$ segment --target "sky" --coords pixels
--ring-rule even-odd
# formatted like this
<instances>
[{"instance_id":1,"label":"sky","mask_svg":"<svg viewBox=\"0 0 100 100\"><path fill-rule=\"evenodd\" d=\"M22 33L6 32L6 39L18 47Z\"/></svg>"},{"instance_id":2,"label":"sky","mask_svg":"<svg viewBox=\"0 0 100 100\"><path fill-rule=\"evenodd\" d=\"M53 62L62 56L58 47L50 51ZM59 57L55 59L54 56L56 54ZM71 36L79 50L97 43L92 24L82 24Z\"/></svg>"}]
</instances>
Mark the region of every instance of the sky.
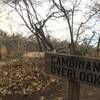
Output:
<instances>
[{"instance_id":1,"label":"sky","mask_svg":"<svg viewBox=\"0 0 100 100\"><path fill-rule=\"evenodd\" d=\"M25 27L23 23L23 22L19 16L16 12L13 12L8 14L9 10L12 10L8 7L4 8L3 7L3 12L0 13L0 29L1 29L9 33L10 34L14 32L15 33L23 33L23 35L28 35L30 33ZM50 35L55 38L62 40L66 39L66 38L68 39L69 38L69 34L67 33L69 33L67 28L66 21L63 20L63 19L59 19L61 20L51 21L52 20L48 21L47 25L47 29L48 29ZM81 2L80 9L81 7L81 13L78 14L77 12L77 15L75 17L75 22L76 24L80 23L80 20L78 19L84 20L84 17L83 19L82 14L84 14L86 10L89 10L85 8L87 8L87 4L92 5L92 2L97 0L83 0ZM42 14L46 12L46 8L47 9L49 4L46 1L42 6L41 8L38 8L38 10L42 15L42 17L46 17L44 16L46 15ZM98 30L100 26L100 24L98 20L96 27L94 28L97 30ZM91 21L90 24L92 24L92 23L95 19ZM91 3L89 2L91 1Z\"/></svg>"}]
</instances>

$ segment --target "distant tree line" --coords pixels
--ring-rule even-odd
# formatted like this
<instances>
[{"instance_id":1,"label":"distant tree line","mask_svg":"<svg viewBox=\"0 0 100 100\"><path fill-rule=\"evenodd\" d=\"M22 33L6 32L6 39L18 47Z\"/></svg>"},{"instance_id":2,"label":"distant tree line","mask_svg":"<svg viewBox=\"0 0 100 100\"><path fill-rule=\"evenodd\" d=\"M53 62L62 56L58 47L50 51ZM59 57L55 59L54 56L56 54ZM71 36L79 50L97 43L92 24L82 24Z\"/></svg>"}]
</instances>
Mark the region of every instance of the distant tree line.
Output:
<instances>
[{"instance_id":1,"label":"distant tree line","mask_svg":"<svg viewBox=\"0 0 100 100\"><path fill-rule=\"evenodd\" d=\"M38 43L35 38L31 36L27 37L23 37L21 34L17 34L7 35L6 32L1 31L0 38L0 43L1 47L2 45L6 47L8 49L9 55L10 56L14 57L15 55L15 57L19 56L19 57L23 55L25 53L37 51L41 51L40 50L38 46ZM91 45L87 44L89 43L84 40L84 42L83 43L79 45L78 43L77 46L78 52L77 50L78 55L84 55L85 52L85 55L90 56L95 56L96 52L98 56L100 52L99 52L100 50L99 45L100 47L100 40L99 38L98 45L99 46L95 46L95 47ZM49 37L49 39L54 47L55 47L55 52L70 54L71 51L70 48L71 45L70 42L66 41L67 40L62 41L55 39L51 37Z\"/></svg>"}]
</instances>

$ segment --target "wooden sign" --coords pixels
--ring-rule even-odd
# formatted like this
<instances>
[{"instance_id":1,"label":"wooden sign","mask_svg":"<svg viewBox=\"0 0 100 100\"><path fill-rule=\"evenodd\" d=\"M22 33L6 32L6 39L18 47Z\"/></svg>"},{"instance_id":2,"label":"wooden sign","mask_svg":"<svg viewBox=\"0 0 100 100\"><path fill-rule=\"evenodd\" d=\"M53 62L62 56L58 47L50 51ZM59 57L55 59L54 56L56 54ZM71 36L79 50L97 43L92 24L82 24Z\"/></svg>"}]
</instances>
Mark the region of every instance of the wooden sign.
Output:
<instances>
[{"instance_id":1,"label":"wooden sign","mask_svg":"<svg viewBox=\"0 0 100 100\"><path fill-rule=\"evenodd\" d=\"M46 72L53 75L61 77L65 79L68 79L73 80L78 82L92 85L96 86L100 86L100 60L98 59L89 58L77 56L72 55L68 55L55 53L45 53L45 57L46 61L45 60L46 66Z\"/></svg>"}]
</instances>

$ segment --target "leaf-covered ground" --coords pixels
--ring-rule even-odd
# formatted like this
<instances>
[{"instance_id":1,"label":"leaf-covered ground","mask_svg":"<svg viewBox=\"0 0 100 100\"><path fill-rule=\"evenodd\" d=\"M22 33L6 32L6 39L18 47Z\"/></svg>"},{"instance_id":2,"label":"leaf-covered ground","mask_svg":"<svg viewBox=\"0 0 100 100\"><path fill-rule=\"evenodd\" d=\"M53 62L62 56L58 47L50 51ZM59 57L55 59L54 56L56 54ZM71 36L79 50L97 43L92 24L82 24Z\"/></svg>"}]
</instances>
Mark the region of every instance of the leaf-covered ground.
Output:
<instances>
[{"instance_id":1,"label":"leaf-covered ground","mask_svg":"<svg viewBox=\"0 0 100 100\"><path fill-rule=\"evenodd\" d=\"M62 84L63 83L58 80L51 78L50 77L50 76L45 73L44 72L44 61L39 59L20 59L22 60L15 61L4 65L0 67L0 94L4 96L9 95L13 95L11 94L16 95L14 94L19 95L17 94L22 95L34 95L34 97L35 99L32 100L38 100L40 97L40 100L46 100L44 99L49 100L49 99L51 100L55 98L55 97L58 98L62 98L63 96L62 92L64 92L62 85Z\"/></svg>"},{"instance_id":2,"label":"leaf-covered ground","mask_svg":"<svg viewBox=\"0 0 100 100\"><path fill-rule=\"evenodd\" d=\"M43 59L39 59L33 58L35 59L23 59L15 61L9 62L8 63L1 66L0 67L0 91L1 97L3 96L7 98L1 100L67 100L68 94L67 89L68 85L66 80L66 82L60 79L55 79L52 77L51 77L44 72L44 67L45 67ZM100 89L88 86L82 85L81 87L80 96L81 100L100 100ZM8 96L23 96L16 99L14 99ZM28 96L30 97L27 97Z\"/></svg>"}]
</instances>

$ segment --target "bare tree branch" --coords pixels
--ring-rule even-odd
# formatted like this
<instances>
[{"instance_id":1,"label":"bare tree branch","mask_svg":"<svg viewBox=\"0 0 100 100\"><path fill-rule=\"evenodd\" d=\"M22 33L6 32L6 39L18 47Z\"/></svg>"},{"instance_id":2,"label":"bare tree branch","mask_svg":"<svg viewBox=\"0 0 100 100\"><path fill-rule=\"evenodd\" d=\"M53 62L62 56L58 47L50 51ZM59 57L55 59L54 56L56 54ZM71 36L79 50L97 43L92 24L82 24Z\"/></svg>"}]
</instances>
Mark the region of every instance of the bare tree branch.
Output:
<instances>
[{"instance_id":1,"label":"bare tree branch","mask_svg":"<svg viewBox=\"0 0 100 100\"><path fill-rule=\"evenodd\" d=\"M36 10L35 6L39 5L37 4L35 0L12 0L5 2L16 11L23 21L28 29L35 35L37 40L39 44L39 45L41 52L44 47L46 50L53 50L53 46L50 41L49 42L45 35L44 31L44 27L47 21L52 17L53 17L54 13L54 12L52 13L44 19L42 18L41 17Z\"/></svg>"},{"instance_id":2,"label":"bare tree branch","mask_svg":"<svg viewBox=\"0 0 100 100\"><path fill-rule=\"evenodd\" d=\"M87 51L88 51L89 47L90 44L95 35L95 33L93 33L93 34L89 40L89 41L86 46L84 52L84 56Z\"/></svg>"}]
</instances>

